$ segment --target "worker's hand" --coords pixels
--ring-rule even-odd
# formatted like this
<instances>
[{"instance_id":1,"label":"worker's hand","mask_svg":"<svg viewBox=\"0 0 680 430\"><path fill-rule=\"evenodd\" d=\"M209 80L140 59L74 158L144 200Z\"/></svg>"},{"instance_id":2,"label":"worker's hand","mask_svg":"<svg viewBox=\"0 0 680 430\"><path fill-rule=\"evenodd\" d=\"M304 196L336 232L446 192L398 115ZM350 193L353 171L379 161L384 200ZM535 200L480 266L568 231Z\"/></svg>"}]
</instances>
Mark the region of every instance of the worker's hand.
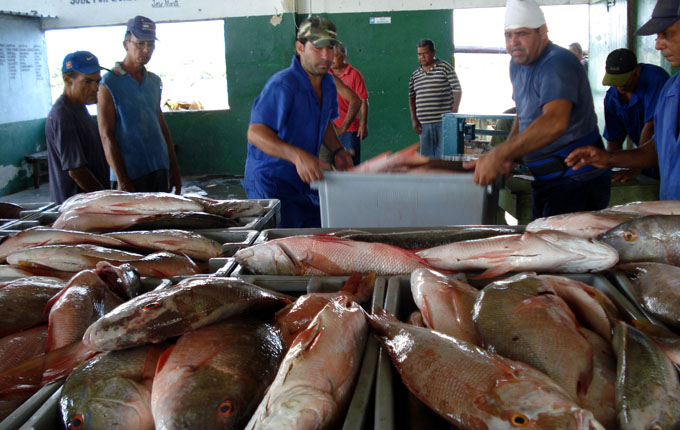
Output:
<instances>
[{"instance_id":1,"label":"worker's hand","mask_svg":"<svg viewBox=\"0 0 680 430\"><path fill-rule=\"evenodd\" d=\"M334 164L338 171L339 170L343 171L348 169L353 166L353 161L352 159L353 151L341 150L335 154Z\"/></svg>"},{"instance_id":2,"label":"worker's hand","mask_svg":"<svg viewBox=\"0 0 680 430\"><path fill-rule=\"evenodd\" d=\"M170 191L172 192L174 187L174 194L179 195L181 195L182 184L181 175L177 172L173 172L171 173L170 182Z\"/></svg>"},{"instance_id":3,"label":"worker's hand","mask_svg":"<svg viewBox=\"0 0 680 430\"><path fill-rule=\"evenodd\" d=\"M422 127L421 123L417 120L413 120L412 122L412 126L415 132L419 135L422 133Z\"/></svg>"},{"instance_id":4,"label":"worker's hand","mask_svg":"<svg viewBox=\"0 0 680 430\"><path fill-rule=\"evenodd\" d=\"M346 132L348 127L348 125L344 125L346 126L341 126L336 128L336 133L339 137L340 136Z\"/></svg>"},{"instance_id":5,"label":"worker's hand","mask_svg":"<svg viewBox=\"0 0 680 430\"><path fill-rule=\"evenodd\" d=\"M368 134L367 125L365 124L360 124L359 129L357 133L360 140L364 140L367 136Z\"/></svg>"},{"instance_id":6,"label":"worker's hand","mask_svg":"<svg viewBox=\"0 0 680 430\"><path fill-rule=\"evenodd\" d=\"M642 169L624 169L622 170L614 171L613 173L612 182L616 182L619 181L623 183L627 182L627 181L636 179L638 175L642 172Z\"/></svg>"},{"instance_id":7,"label":"worker's hand","mask_svg":"<svg viewBox=\"0 0 680 430\"><path fill-rule=\"evenodd\" d=\"M123 179L125 180L118 180L118 184L117 189L121 191L132 192L136 192L136 190L132 182L128 179Z\"/></svg>"},{"instance_id":8,"label":"worker's hand","mask_svg":"<svg viewBox=\"0 0 680 430\"><path fill-rule=\"evenodd\" d=\"M321 160L305 151L300 149L297 153L297 157L294 163L298 174L302 181L306 183L310 183L324 178L320 169L330 169L329 165Z\"/></svg>"},{"instance_id":9,"label":"worker's hand","mask_svg":"<svg viewBox=\"0 0 680 430\"><path fill-rule=\"evenodd\" d=\"M463 163L463 167L467 169L474 167L474 183L484 186L491 184L502 174L507 175L510 173L512 166L512 161L507 161L500 156L500 151L493 149L476 160Z\"/></svg>"},{"instance_id":10,"label":"worker's hand","mask_svg":"<svg viewBox=\"0 0 680 430\"><path fill-rule=\"evenodd\" d=\"M594 146L587 146L578 148L573 151L566 157L565 162L568 166L573 168L574 171L586 165L591 165L598 168L608 167L608 161L610 154L607 152Z\"/></svg>"}]
</instances>

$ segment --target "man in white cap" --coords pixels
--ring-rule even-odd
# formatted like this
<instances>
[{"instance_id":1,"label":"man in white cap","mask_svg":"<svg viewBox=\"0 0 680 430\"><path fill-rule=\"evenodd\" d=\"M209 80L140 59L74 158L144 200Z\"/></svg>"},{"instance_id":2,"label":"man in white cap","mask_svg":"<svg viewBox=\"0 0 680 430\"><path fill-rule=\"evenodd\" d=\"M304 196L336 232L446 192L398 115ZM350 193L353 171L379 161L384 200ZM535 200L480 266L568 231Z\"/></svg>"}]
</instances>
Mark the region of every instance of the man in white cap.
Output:
<instances>
[{"instance_id":1,"label":"man in white cap","mask_svg":"<svg viewBox=\"0 0 680 430\"><path fill-rule=\"evenodd\" d=\"M579 148L569 155L565 161L576 170L586 164L607 167L645 168L659 166L660 188L659 199L664 200L680 200L680 157L678 133L679 127L680 75L675 74L666 83L659 96L654 116L654 124L655 136L634 150L615 152L606 152L594 147ZM650 20L637 31L637 35L657 35L655 49L660 51L673 67L680 67L680 0L658 0Z\"/></svg>"},{"instance_id":2,"label":"man in white cap","mask_svg":"<svg viewBox=\"0 0 680 430\"><path fill-rule=\"evenodd\" d=\"M510 76L513 86L513 97L517 106L517 116L507 140L470 165L475 165L474 181L479 184L487 186L503 173L508 173L512 162L521 157L535 178L532 183L533 205L533 218L549 216L577 211L605 209L609 200L611 174L609 170L589 166L577 172L567 167L564 158L576 147L597 144L603 147L597 124L590 88L585 71L576 57L569 51L550 42L544 16L538 5L532 0L507 0L505 26L506 49L512 58L510 65Z\"/></svg>"}]
</instances>

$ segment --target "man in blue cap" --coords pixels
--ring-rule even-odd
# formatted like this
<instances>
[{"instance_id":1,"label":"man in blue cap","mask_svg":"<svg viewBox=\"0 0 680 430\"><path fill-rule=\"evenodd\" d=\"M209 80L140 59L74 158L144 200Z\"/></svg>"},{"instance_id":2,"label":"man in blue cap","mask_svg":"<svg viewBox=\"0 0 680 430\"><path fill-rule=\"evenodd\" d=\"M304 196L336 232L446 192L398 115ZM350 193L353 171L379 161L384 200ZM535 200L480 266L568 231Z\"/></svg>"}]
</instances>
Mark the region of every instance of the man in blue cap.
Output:
<instances>
[{"instance_id":1,"label":"man in blue cap","mask_svg":"<svg viewBox=\"0 0 680 430\"><path fill-rule=\"evenodd\" d=\"M586 164L605 167L646 168L658 165L660 180L660 200L680 200L680 154L678 137L679 121L680 84L679 75L677 74L669 79L660 94L654 116L654 137L634 150L609 153L592 147L578 148L567 157L566 163L576 169ZM657 35L655 46L674 68L680 66L680 0L658 0L650 20L637 31L636 35Z\"/></svg>"},{"instance_id":2,"label":"man in blue cap","mask_svg":"<svg viewBox=\"0 0 680 430\"><path fill-rule=\"evenodd\" d=\"M52 201L60 204L69 197L81 192L89 192L104 189L108 183L109 172L96 123L87 111L86 105L97 103L97 90L101 79L98 58L88 51L76 51L65 56L62 67L64 86L63 94L56 100L48 115L45 126L46 143L48 154L48 164L50 195Z\"/></svg>"},{"instance_id":3,"label":"man in blue cap","mask_svg":"<svg viewBox=\"0 0 680 430\"><path fill-rule=\"evenodd\" d=\"M337 94L332 75L328 72L335 55L334 46L338 43L335 25L329 19L314 16L306 19L300 25L295 45L297 55L293 57L290 67L279 72L270 78L253 105L248 133L248 152L243 183L248 198L275 198L281 201L281 227L287 228L320 227L320 209L318 195L310 189L309 183L322 178L321 168L329 166L319 160L318 156L322 143L331 153L331 157L337 169L344 170L352 166L351 156L340 143L332 122L338 115Z\"/></svg>"},{"instance_id":4,"label":"man in blue cap","mask_svg":"<svg viewBox=\"0 0 680 430\"><path fill-rule=\"evenodd\" d=\"M145 66L150 60L155 48L156 34L156 24L147 17L137 16L128 21L127 29L123 43L126 53L124 60L116 63L112 71L104 75L98 96L98 121L100 134L108 162L117 181L117 188L124 191L137 192L167 192L173 189L176 194L181 194L181 178L172 140L160 107L162 83L160 78L153 73L147 71Z\"/></svg>"}]
</instances>

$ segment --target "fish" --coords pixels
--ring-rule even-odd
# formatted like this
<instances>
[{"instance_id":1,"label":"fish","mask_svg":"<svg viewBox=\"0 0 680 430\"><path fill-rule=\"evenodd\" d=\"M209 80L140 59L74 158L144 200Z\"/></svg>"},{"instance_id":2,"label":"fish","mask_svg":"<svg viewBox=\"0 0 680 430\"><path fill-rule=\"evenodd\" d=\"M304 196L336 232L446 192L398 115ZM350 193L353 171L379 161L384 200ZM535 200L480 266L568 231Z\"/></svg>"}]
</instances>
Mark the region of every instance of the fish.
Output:
<instances>
[{"instance_id":1,"label":"fish","mask_svg":"<svg viewBox=\"0 0 680 430\"><path fill-rule=\"evenodd\" d=\"M144 345L136 348L99 354L76 368L66 380L61 390L59 405L64 426L68 429L100 429L123 430L127 429L148 430L155 429L151 408L151 391L157 363L167 345Z\"/></svg>"},{"instance_id":2,"label":"fish","mask_svg":"<svg viewBox=\"0 0 680 430\"><path fill-rule=\"evenodd\" d=\"M369 322L408 389L442 417L462 430L473 429L513 430L517 428L551 430L604 430L589 411L581 408L561 387L541 372L521 362L513 361L479 347L426 328L422 328L400 322L385 310L379 310L376 314L369 316Z\"/></svg>"},{"instance_id":3,"label":"fish","mask_svg":"<svg viewBox=\"0 0 680 430\"><path fill-rule=\"evenodd\" d=\"M680 267L661 263L630 263L617 267L627 273L633 287L631 292L643 309L656 318L676 330L680 329Z\"/></svg>"},{"instance_id":4,"label":"fish","mask_svg":"<svg viewBox=\"0 0 680 430\"><path fill-rule=\"evenodd\" d=\"M95 271L98 277L114 292L120 296L127 299L135 297L145 292L140 279L139 274L136 269L127 263L117 266L105 261L99 261L95 267Z\"/></svg>"},{"instance_id":5,"label":"fish","mask_svg":"<svg viewBox=\"0 0 680 430\"><path fill-rule=\"evenodd\" d=\"M205 327L183 335L162 355L153 383L151 405L156 429L242 429L250 418L264 396L266 390L273 381L284 353L282 343L275 326L255 320L235 318Z\"/></svg>"},{"instance_id":6,"label":"fish","mask_svg":"<svg viewBox=\"0 0 680 430\"><path fill-rule=\"evenodd\" d=\"M366 276L362 278L361 274L357 273L353 275L349 278L338 292L328 293L314 292L303 295L298 298L294 302L280 310L275 315L275 319L277 326L280 330L285 346L289 347L300 332L308 327L311 322L322 309L333 299L340 296L345 296L354 301L360 304L366 303L372 296L376 278L375 272L371 272Z\"/></svg>"},{"instance_id":7,"label":"fish","mask_svg":"<svg viewBox=\"0 0 680 430\"><path fill-rule=\"evenodd\" d=\"M49 330L45 348L46 352L80 341L89 325L124 302L128 297L114 293L97 274L95 270L82 270L74 276L58 295L51 299L48 304L50 308L49 319Z\"/></svg>"},{"instance_id":8,"label":"fish","mask_svg":"<svg viewBox=\"0 0 680 430\"><path fill-rule=\"evenodd\" d=\"M36 356L44 352L46 337L47 339L48 328L47 324L41 324L31 328L13 333L4 337L0 338L0 371L14 366L28 359Z\"/></svg>"},{"instance_id":9,"label":"fish","mask_svg":"<svg viewBox=\"0 0 680 430\"><path fill-rule=\"evenodd\" d=\"M25 209L21 206L13 203L5 202L0 202L0 219L17 219L21 217L21 212Z\"/></svg>"},{"instance_id":10,"label":"fish","mask_svg":"<svg viewBox=\"0 0 680 430\"><path fill-rule=\"evenodd\" d=\"M153 214L173 212L193 212L202 211L203 206L192 200L172 193L150 192L127 192L105 190L89 193L81 193L75 198L68 198L60 207L60 212L78 211L83 212L104 214L108 213L113 214L117 213L128 214Z\"/></svg>"},{"instance_id":11,"label":"fish","mask_svg":"<svg viewBox=\"0 0 680 430\"><path fill-rule=\"evenodd\" d=\"M39 277L30 277L15 280L0 288L0 325L0 336L5 336L47 321L49 309L46 307L50 299L59 293L65 284L62 280Z\"/></svg>"},{"instance_id":12,"label":"fish","mask_svg":"<svg viewBox=\"0 0 680 430\"><path fill-rule=\"evenodd\" d=\"M517 233L517 228L513 227L493 226L454 226L441 229L427 230L419 230L403 232L372 233L353 230L347 230L333 233L333 235L341 238L358 241L369 242L378 242L406 249L417 250L468 240L486 238L506 234L512 234Z\"/></svg>"},{"instance_id":13,"label":"fish","mask_svg":"<svg viewBox=\"0 0 680 430\"><path fill-rule=\"evenodd\" d=\"M111 237L82 232L42 227L33 227L6 238L0 245L0 262L4 262L7 256L16 251L27 248L47 245L68 244L88 244L114 248L126 246L124 242Z\"/></svg>"},{"instance_id":14,"label":"fish","mask_svg":"<svg viewBox=\"0 0 680 430\"><path fill-rule=\"evenodd\" d=\"M120 230L136 230L179 229L189 230L208 229L225 228L239 226L243 225L240 221L224 217L203 212L173 212L169 213L158 214L139 220L134 223L124 227Z\"/></svg>"},{"instance_id":15,"label":"fish","mask_svg":"<svg viewBox=\"0 0 680 430\"><path fill-rule=\"evenodd\" d=\"M593 380L586 393L579 394L578 403L581 407L591 411L598 422L603 425L606 429L614 430L618 428L616 399L616 358L613 351L610 340L604 338L598 334L581 326L579 330L584 337L588 340L593 350Z\"/></svg>"},{"instance_id":16,"label":"fish","mask_svg":"<svg viewBox=\"0 0 680 430\"><path fill-rule=\"evenodd\" d=\"M617 322L614 329L613 347L617 357L617 381L616 394L619 428L624 430L680 429L680 382L677 370L663 353L660 348L641 332L623 322Z\"/></svg>"},{"instance_id":17,"label":"fish","mask_svg":"<svg viewBox=\"0 0 680 430\"><path fill-rule=\"evenodd\" d=\"M3 264L0 264L0 282L5 283L18 278L31 277L46 277L54 279L68 280L74 274L71 272L64 272L33 268L21 267Z\"/></svg>"},{"instance_id":18,"label":"fish","mask_svg":"<svg viewBox=\"0 0 680 430\"><path fill-rule=\"evenodd\" d=\"M488 278L501 275L511 271L525 271L575 273L603 271L609 269L618 262L618 255L615 249L608 245L595 240L577 237L556 231L541 231L543 232L505 235L482 239L459 242L423 250L415 253L435 268L442 270L486 270L476 278Z\"/></svg>"},{"instance_id":19,"label":"fish","mask_svg":"<svg viewBox=\"0 0 680 430\"><path fill-rule=\"evenodd\" d=\"M632 202L607 208L607 210L612 211L633 212L645 215L680 215L680 201L676 200L662 200L660 201L644 201Z\"/></svg>"},{"instance_id":20,"label":"fish","mask_svg":"<svg viewBox=\"0 0 680 430\"><path fill-rule=\"evenodd\" d=\"M201 269L187 256L166 252L157 252L146 256L140 259L131 260L124 262L135 269L141 277L187 276L201 273Z\"/></svg>"},{"instance_id":21,"label":"fish","mask_svg":"<svg viewBox=\"0 0 680 430\"><path fill-rule=\"evenodd\" d=\"M579 325L575 317L565 302L557 296L550 286L532 273L523 273L489 284L482 289L475 304L473 319L484 346L490 350L512 360L524 362L545 373L566 390L574 400L581 393L586 393L592 381L593 367L593 351L590 344L579 331Z\"/></svg>"},{"instance_id":22,"label":"fish","mask_svg":"<svg viewBox=\"0 0 680 430\"><path fill-rule=\"evenodd\" d=\"M538 232L544 230L554 230L559 231L576 236L586 238L594 238L624 222L641 217L639 213L634 213L615 211L603 210L601 211L587 211L570 213L535 219L526 225L526 231L531 232Z\"/></svg>"},{"instance_id":23,"label":"fish","mask_svg":"<svg viewBox=\"0 0 680 430\"><path fill-rule=\"evenodd\" d=\"M306 236L294 236L270 241L239 250L234 256L235 261L251 272L257 274L307 276L324 275L335 276L350 275L356 272L363 273L376 272L377 276L386 275L409 274L418 267L430 267L426 262L411 251L379 243L358 242L326 235L308 235Z\"/></svg>"},{"instance_id":24,"label":"fish","mask_svg":"<svg viewBox=\"0 0 680 430\"><path fill-rule=\"evenodd\" d=\"M107 261L113 263L120 263L135 260L140 260L145 257L140 254L93 245L49 245L31 248L16 251L6 257L9 264L23 267L46 268L69 272L74 272L94 268L99 261Z\"/></svg>"},{"instance_id":25,"label":"fish","mask_svg":"<svg viewBox=\"0 0 680 430\"><path fill-rule=\"evenodd\" d=\"M61 213L55 221L50 226L55 229L62 229L85 232L103 232L118 231L137 224L149 219L160 216L160 214L134 214L91 213L74 210L69 210Z\"/></svg>"},{"instance_id":26,"label":"fish","mask_svg":"<svg viewBox=\"0 0 680 430\"><path fill-rule=\"evenodd\" d=\"M605 293L590 285L563 276L551 275L537 275L539 279L550 286L556 295L563 299L567 304L576 317L579 323L588 327L606 340L610 341L612 337L612 332L613 328L610 323L611 320L622 319L617 307Z\"/></svg>"},{"instance_id":27,"label":"fish","mask_svg":"<svg viewBox=\"0 0 680 430\"><path fill-rule=\"evenodd\" d=\"M416 143L396 152L393 154L384 153L377 156L349 169L348 172L377 173L386 172L406 166L413 167L426 164L430 159L418 153L419 143Z\"/></svg>"},{"instance_id":28,"label":"fish","mask_svg":"<svg viewBox=\"0 0 680 430\"><path fill-rule=\"evenodd\" d=\"M207 260L220 256L222 252L222 246L218 242L207 238L199 234L177 229L168 229L166 230L140 231L107 233L105 236L115 239L135 248L154 251L168 251L177 254L183 254L188 256L193 259L202 260Z\"/></svg>"},{"instance_id":29,"label":"fish","mask_svg":"<svg viewBox=\"0 0 680 430\"><path fill-rule=\"evenodd\" d=\"M228 218L257 217L264 214L266 210L258 201L254 200L231 199L225 200L217 200L195 195L184 195L202 206L204 212Z\"/></svg>"},{"instance_id":30,"label":"fish","mask_svg":"<svg viewBox=\"0 0 680 430\"><path fill-rule=\"evenodd\" d=\"M124 303L89 326L83 337L84 344L93 350L102 351L126 348L150 342L156 343L231 317L264 309L276 310L292 302L291 297L283 294L267 290L235 278L211 277L197 277L183 280L171 288L151 291L138 296Z\"/></svg>"},{"instance_id":31,"label":"fish","mask_svg":"<svg viewBox=\"0 0 680 430\"><path fill-rule=\"evenodd\" d=\"M655 262L676 265L680 265L680 215L650 215L623 223L616 227L598 236L598 240L611 246L616 249L620 257L619 263L640 262Z\"/></svg>"},{"instance_id":32,"label":"fish","mask_svg":"<svg viewBox=\"0 0 680 430\"><path fill-rule=\"evenodd\" d=\"M631 320L631 325L646 335L660 347L668 359L670 360L678 366L680 366L680 336L669 329L645 320Z\"/></svg>"},{"instance_id":33,"label":"fish","mask_svg":"<svg viewBox=\"0 0 680 430\"><path fill-rule=\"evenodd\" d=\"M420 311L427 327L452 337L477 345L482 343L472 318L472 313L479 291L464 281L450 278L438 272L428 269L415 269L411 275L411 289L414 301Z\"/></svg>"},{"instance_id":34,"label":"fish","mask_svg":"<svg viewBox=\"0 0 680 430\"><path fill-rule=\"evenodd\" d=\"M250 430L259 429L326 429L339 427L341 416L350 399L359 369L368 332L368 326L364 312L358 304L352 302L346 297L338 297L326 305L305 330L299 334L286 354L273 382L245 428Z\"/></svg>"}]
</instances>

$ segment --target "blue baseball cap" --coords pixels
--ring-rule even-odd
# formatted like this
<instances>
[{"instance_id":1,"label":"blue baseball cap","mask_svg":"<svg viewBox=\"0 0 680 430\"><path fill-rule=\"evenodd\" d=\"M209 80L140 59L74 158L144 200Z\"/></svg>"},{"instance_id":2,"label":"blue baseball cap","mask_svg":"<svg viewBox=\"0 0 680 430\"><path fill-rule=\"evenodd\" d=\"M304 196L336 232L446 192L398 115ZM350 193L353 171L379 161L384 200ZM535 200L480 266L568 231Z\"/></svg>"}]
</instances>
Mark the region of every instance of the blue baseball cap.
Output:
<instances>
[{"instance_id":1,"label":"blue baseball cap","mask_svg":"<svg viewBox=\"0 0 680 430\"><path fill-rule=\"evenodd\" d=\"M62 73L66 73L70 71L75 71L84 74L90 74L98 72L103 69L108 70L102 67L101 67L96 56L88 51L78 51L67 54L64 58L62 68Z\"/></svg>"},{"instance_id":2,"label":"blue baseball cap","mask_svg":"<svg viewBox=\"0 0 680 430\"><path fill-rule=\"evenodd\" d=\"M662 32L668 27L680 19L680 0L658 0L656 5L653 10L651 19L638 29L635 34L642 36L651 35Z\"/></svg>"},{"instance_id":3,"label":"blue baseball cap","mask_svg":"<svg viewBox=\"0 0 680 430\"><path fill-rule=\"evenodd\" d=\"M146 17L142 16L136 16L130 19L127 24L127 31L130 31L137 39L142 40L156 40L156 26L154 22L150 19Z\"/></svg>"}]
</instances>

